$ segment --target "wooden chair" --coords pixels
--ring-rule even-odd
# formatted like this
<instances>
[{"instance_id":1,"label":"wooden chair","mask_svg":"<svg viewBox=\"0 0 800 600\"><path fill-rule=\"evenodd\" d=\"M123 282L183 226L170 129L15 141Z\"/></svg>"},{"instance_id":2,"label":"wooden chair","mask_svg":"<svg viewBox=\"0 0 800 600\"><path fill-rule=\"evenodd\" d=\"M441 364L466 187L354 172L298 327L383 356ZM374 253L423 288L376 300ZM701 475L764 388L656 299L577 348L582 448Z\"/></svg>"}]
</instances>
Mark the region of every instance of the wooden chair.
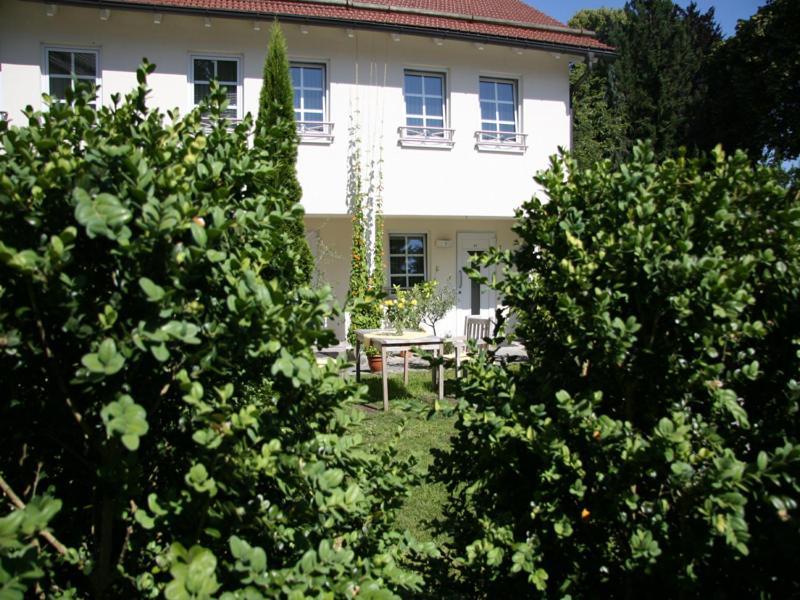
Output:
<instances>
[{"instance_id":1,"label":"wooden chair","mask_svg":"<svg viewBox=\"0 0 800 600\"><path fill-rule=\"evenodd\" d=\"M457 337L452 340L454 347L454 352L444 356L445 359L454 360L455 365L456 377L458 377L460 367L463 362L469 360L469 342L474 341L478 347L484 348L488 345L485 339L491 335L491 319L481 317L465 316L464 335Z\"/></svg>"}]
</instances>

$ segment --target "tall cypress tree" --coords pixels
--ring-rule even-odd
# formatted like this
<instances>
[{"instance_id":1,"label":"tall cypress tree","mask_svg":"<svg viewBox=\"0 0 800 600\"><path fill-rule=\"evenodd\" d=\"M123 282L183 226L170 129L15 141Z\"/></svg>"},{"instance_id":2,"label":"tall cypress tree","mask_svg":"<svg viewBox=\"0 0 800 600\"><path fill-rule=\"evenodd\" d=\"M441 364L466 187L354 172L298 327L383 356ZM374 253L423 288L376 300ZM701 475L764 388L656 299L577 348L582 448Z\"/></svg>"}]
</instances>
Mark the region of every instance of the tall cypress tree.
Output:
<instances>
[{"instance_id":1,"label":"tall cypress tree","mask_svg":"<svg viewBox=\"0 0 800 600\"><path fill-rule=\"evenodd\" d=\"M298 140L294 113L293 92L285 37L277 21L273 25L263 71L263 83L260 97L254 144L268 151L274 162L275 167L268 185L284 189L287 202L286 210L299 207L302 193L296 170ZM290 241L289 248L300 255L298 271L289 283L293 285L304 285L310 283L314 267L314 260L305 235L305 229L302 219L290 221L285 230Z\"/></svg>"}]
</instances>

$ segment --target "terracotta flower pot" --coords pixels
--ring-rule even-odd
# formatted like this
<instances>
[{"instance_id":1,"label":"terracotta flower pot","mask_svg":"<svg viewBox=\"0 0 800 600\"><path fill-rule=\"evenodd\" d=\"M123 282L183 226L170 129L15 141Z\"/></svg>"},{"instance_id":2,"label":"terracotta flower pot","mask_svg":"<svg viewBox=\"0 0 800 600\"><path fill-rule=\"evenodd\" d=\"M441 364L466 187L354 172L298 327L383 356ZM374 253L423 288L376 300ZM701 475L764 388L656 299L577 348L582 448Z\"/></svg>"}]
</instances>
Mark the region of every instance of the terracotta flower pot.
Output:
<instances>
[{"instance_id":1,"label":"terracotta flower pot","mask_svg":"<svg viewBox=\"0 0 800 600\"><path fill-rule=\"evenodd\" d=\"M375 354L377 355L368 355L367 358L370 371L374 373L381 372L383 367L381 355Z\"/></svg>"}]
</instances>

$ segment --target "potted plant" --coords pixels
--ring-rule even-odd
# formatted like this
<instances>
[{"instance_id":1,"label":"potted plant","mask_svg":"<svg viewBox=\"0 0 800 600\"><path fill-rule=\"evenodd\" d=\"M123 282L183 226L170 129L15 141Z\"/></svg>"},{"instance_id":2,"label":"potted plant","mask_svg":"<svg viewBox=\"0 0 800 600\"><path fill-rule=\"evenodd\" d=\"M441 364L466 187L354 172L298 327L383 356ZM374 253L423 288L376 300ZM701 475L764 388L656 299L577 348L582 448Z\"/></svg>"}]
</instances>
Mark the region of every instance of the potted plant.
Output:
<instances>
[{"instance_id":1,"label":"potted plant","mask_svg":"<svg viewBox=\"0 0 800 600\"><path fill-rule=\"evenodd\" d=\"M448 285L442 285L436 280L428 280L413 287L410 291L410 300L416 300L418 315L418 322L426 325L431 328L433 335L437 335L436 328L436 323L444 318L447 313L455 306L455 290Z\"/></svg>"}]
</instances>

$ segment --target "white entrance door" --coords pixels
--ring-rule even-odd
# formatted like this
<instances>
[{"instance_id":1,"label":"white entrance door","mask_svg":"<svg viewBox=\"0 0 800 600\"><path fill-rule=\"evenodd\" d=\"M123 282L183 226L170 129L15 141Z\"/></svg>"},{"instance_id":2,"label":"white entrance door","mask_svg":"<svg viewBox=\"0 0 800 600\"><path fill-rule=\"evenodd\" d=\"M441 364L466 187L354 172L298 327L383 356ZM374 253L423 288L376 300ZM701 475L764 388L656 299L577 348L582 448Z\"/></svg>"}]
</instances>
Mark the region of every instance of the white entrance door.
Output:
<instances>
[{"instance_id":1,"label":"white entrance door","mask_svg":"<svg viewBox=\"0 0 800 600\"><path fill-rule=\"evenodd\" d=\"M463 268L469 264L471 258L482 253L496 245L496 237L494 233L488 232L484 233L457 233L457 279L456 283L457 293L457 335L464 335L465 316L475 316L487 318L494 318L494 312L496 308L495 292L487 286L479 284L471 279L463 272ZM494 272L494 267L484 268L480 269L483 276L490 278Z\"/></svg>"}]
</instances>

